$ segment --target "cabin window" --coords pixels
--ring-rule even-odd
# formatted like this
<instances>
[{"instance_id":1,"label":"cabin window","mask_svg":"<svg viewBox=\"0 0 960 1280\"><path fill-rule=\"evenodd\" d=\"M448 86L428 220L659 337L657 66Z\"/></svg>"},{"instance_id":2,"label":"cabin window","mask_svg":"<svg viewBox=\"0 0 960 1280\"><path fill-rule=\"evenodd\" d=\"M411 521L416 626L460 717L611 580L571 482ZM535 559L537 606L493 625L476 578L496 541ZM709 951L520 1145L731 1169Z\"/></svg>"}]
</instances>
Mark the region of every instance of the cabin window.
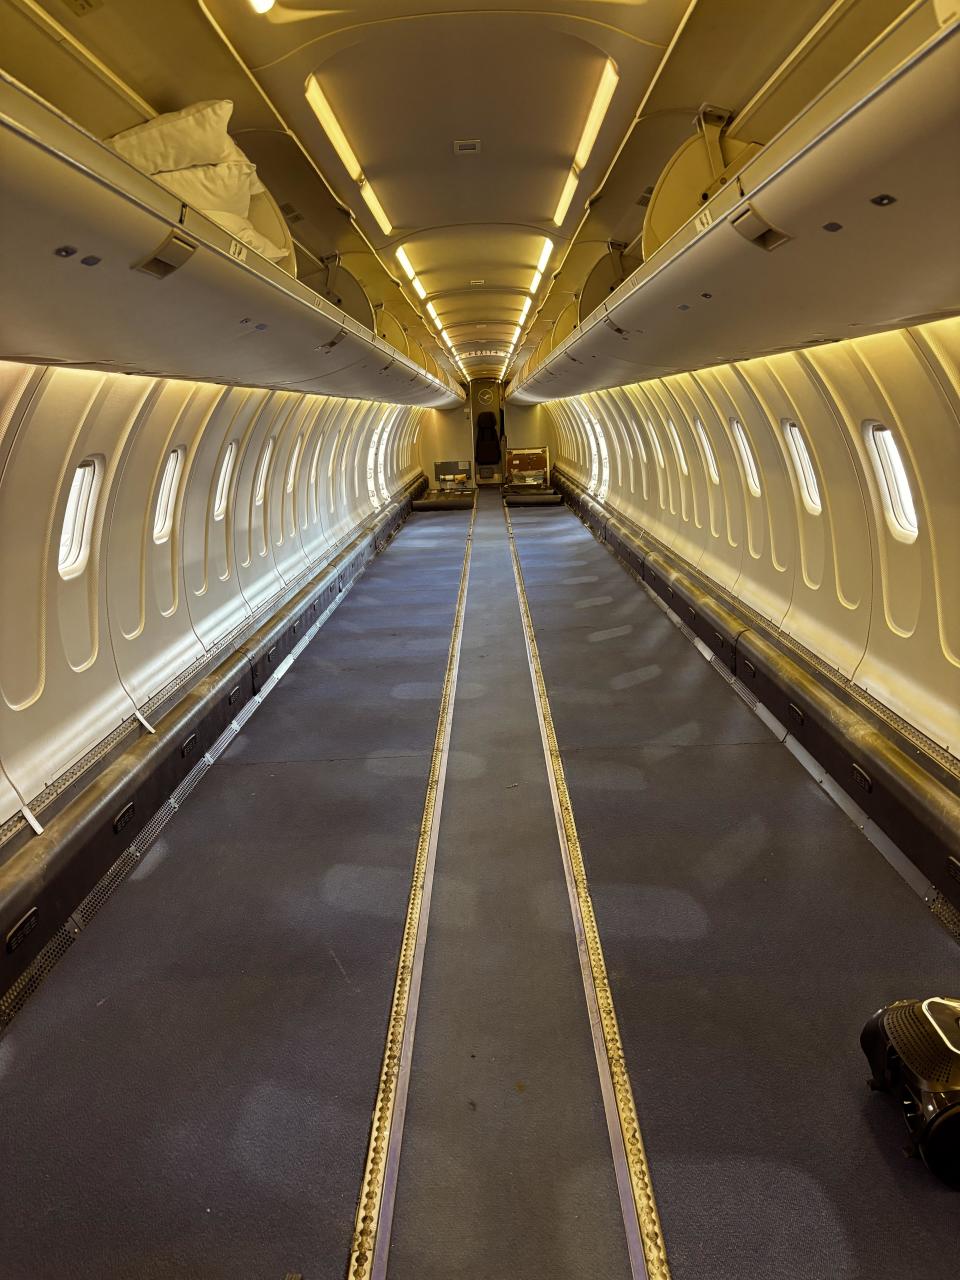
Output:
<instances>
[{"instance_id":1,"label":"cabin window","mask_svg":"<svg viewBox=\"0 0 960 1280\"><path fill-rule=\"evenodd\" d=\"M265 495L268 472L275 441L275 437L270 437L263 451L257 473L255 487L255 505L263 505Z\"/></svg>"},{"instance_id":2,"label":"cabin window","mask_svg":"<svg viewBox=\"0 0 960 1280\"><path fill-rule=\"evenodd\" d=\"M675 451L680 468L683 475L688 476L688 467L684 451L679 435L673 422L668 419L668 428Z\"/></svg>"},{"instance_id":3,"label":"cabin window","mask_svg":"<svg viewBox=\"0 0 960 1280\"><path fill-rule=\"evenodd\" d=\"M745 432L739 420L732 418L730 420L744 469L748 490L755 496L760 496L761 491L759 476L753 454Z\"/></svg>"},{"instance_id":4,"label":"cabin window","mask_svg":"<svg viewBox=\"0 0 960 1280\"><path fill-rule=\"evenodd\" d=\"M709 477L713 484L719 484L719 473L715 455L708 435L701 421L697 419L696 424L697 431L703 452Z\"/></svg>"},{"instance_id":5,"label":"cabin window","mask_svg":"<svg viewBox=\"0 0 960 1280\"><path fill-rule=\"evenodd\" d=\"M648 462L647 452L640 432L635 422L634 424L634 433L639 451L640 456L642 463L646 466Z\"/></svg>"},{"instance_id":6,"label":"cabin window","mask_svg":"<svg viewBox=\"0 0 960 1280\"><path fill-rule=\"evenodd\" d=\"M68 497L60 539L58 559L58 567L61 578L68 579L77 576L84 570L89 555L97 500L102 477L103 461L101 457L87 458L78 465L74 473Z\"/></svg>"},{"instance_id":7,"label":"cabin window","mask_svg":"<svg viewBox=\"0 0 960 1280\"><path fill-rule=\"evenodd\" d=\"M214 520L219 521L223 519L226 512L237 448L236 442L232 440L227 447L222 461L216 489L214 508Z\"/></svg>"},{"instance_id":8,"label":"cabin window","mask_svg":"<svg viewBox=\"0 0 960 1280\"><path fill-rule=\"evenodd\" d=\"M656 431L651 422L647 422L647 427L651 437L658 466L662 469L665 467L665 462L659 439Z\"/></svg>"},{"instance_id":9,"label":"cabin window","mask_svg":"<svg viewBox=\"0 0 960 1280\"><path fill-rule=\"evenodd\" d=\"M823 509L815 471L804 437L797 423L789 420L784 420L783 425L804 505L809 513L819 515Z\"/></svg>"},{"instance_id":10,"label":"cabin window","mask_svg":"<svg viewBox=\"0 0 960 1280\"><path fill-rule=\"evenodd\" d=\"M286 493L292 493L296 479L296 471L302 447L303 437L301 432L297 437L290 459L288 466L286 484Z\"/></svg>"},{"instance_id":11,"label":"cabin window","mask_svg":"<svg viewBox=\"0 0 960 1280\"><path fill-rule=\"evenodd\" d=\"M892 430L878 423L868 423L867 428L874 466L883 499L888 521L895 536L904 541L914 541L918 533L918 520L907 473L897 441Z\"/></svg>"},{"instance_id":12,"label":"cabin window","mask_svg":"<svg viewBox=\"0 0 960 1280\"><path fill-rule=\"evenodd\" d=\"M184 463L185 452L183 448L176 448L168 455L161 480L156 506L153 533L154 543L161 544L168 540L172 531L179 486Z\"/></svg>"}]
</instances>

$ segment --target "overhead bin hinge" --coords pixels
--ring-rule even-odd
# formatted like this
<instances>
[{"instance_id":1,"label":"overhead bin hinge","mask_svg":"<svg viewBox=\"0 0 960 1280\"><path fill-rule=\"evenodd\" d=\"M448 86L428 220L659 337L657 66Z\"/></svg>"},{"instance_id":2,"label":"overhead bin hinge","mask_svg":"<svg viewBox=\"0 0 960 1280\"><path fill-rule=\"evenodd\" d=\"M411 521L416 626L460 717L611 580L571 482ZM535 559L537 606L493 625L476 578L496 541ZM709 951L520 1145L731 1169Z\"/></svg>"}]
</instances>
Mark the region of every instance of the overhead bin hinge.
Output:
<instances>
[{"instance_id":1,"label":"overhead bin hinge","mask_svg":"<svg viewBox=\"0 0 960 1280\"><path fill-rule=\"evenodd\" d=\"M721 146L721 136L733 117L733 111L704 103L699 109L694 123L704 139L709 163L713 178L719 179L726 167Z\"/></svg>"},{"instance_id":2,"label":"overhead bin hinge","mask_svg":"<svg viewBox=\"0 0 960 1280\"><path fill-rule=\"evenodd\" d=\"M773 227L763 217L749 202L745 209L732 220L731 227L746 240L768 251L772 250L791 239L790 235Z\"/></svg>"},{"instance_id":3,"label":"overhead bin hinge","mask_svg":"<svg viewBox=\"0 0 960 1280\"><path fill-rule=\"evenodd\" d=\"M145 259L132 265L132 269L145 272L159 279L165 278L176 271L191 259L198 245L179 231L171 231L157 249Z\"/></svg>"}]
</instances>

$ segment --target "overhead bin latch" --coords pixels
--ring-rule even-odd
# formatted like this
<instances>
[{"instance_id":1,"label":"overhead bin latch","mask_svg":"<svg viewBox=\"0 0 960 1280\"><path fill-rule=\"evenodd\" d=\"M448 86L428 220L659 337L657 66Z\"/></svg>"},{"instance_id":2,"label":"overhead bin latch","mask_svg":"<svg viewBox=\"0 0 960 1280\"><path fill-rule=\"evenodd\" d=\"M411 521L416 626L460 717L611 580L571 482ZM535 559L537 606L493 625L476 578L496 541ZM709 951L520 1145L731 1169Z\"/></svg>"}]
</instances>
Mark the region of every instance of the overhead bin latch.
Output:
<instances>
[{"instance_id":1,"label":"overhead bin latch","mask_svg":"<svg viewBox=\"0 0 960 1280\"><path fill-rule=\"evenodd\" d=\"M731 221L732 228L747 241L769 252L792 238L788 234L774 227L748 202L743 210Z\"/></svg>"},{"instance_id":2,"label":"overhead bin latch","mask_svg":"<svg viewBox=\"0 0 960 1280\"><path fill-rule=\"evenodd\" d=\"M341 327L337 334L327 342L322 344L315 349L326 352L330 351L346 337L348 332L346 328Z\"/></svg>"},{"instance_id":3,"label":"overhead bin latch","mask_svg":"<svg viewBox=\"0 0 960 1280\"><path fill-rule=\"evenodd\" d=\"M197 247L197 243L187 238L182 231L171 231L155 251L146 258L132 265L132 269L144 272L162 280L175 272L191 259Z\"/></svg>"}]
</instances>

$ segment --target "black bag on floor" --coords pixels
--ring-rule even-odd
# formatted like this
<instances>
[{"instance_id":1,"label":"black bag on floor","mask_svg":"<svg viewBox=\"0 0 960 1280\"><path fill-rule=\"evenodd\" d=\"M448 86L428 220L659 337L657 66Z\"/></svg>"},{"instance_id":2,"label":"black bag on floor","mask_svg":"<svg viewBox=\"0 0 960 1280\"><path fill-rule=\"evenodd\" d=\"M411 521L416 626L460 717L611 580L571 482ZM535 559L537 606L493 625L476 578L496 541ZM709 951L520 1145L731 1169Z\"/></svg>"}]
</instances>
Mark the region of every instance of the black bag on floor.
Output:
<instances>
[{"instance_id":1,"label":"black bag on floor","mask_svg":"<svg viewBox=\"0 0 960 1280\"><path fill-rule=\"evenodd\" d=\"M933 1173L949 1186L960 1191L960 1000L935 997L924 1000L899 1001L883 1008L871 1017L861 1032L861 1045L872 1069L871 1087L890 1093L899 1101L911 1136L912 1154L919 1154Z\"/></svg>"}]
</instances>

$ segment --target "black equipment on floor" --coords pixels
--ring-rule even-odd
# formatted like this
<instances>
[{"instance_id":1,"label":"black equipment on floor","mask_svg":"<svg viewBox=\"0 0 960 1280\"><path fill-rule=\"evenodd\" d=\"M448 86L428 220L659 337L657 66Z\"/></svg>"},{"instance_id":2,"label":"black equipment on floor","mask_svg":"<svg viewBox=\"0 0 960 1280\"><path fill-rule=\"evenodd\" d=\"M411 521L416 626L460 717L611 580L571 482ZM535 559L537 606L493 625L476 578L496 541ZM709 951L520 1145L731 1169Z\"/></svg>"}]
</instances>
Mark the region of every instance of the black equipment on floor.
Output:
<instances>
[{"instance_id":1,"label":"black equipment on floor","mask_svg":"<svg viewBox=\"0 0 960 1280\"><path fill-rule=\"evenodd\" d=\"M960 1000L934 997L925 1000L898 1001L881 1009L871 1017L861 1032L861 1045L872 1069L871 1087L888 1092L899 1101L911 1136L911 1154L919 1154L934 1174L951 1187L960 1191Z\"/></svg>"}]
</instances>

